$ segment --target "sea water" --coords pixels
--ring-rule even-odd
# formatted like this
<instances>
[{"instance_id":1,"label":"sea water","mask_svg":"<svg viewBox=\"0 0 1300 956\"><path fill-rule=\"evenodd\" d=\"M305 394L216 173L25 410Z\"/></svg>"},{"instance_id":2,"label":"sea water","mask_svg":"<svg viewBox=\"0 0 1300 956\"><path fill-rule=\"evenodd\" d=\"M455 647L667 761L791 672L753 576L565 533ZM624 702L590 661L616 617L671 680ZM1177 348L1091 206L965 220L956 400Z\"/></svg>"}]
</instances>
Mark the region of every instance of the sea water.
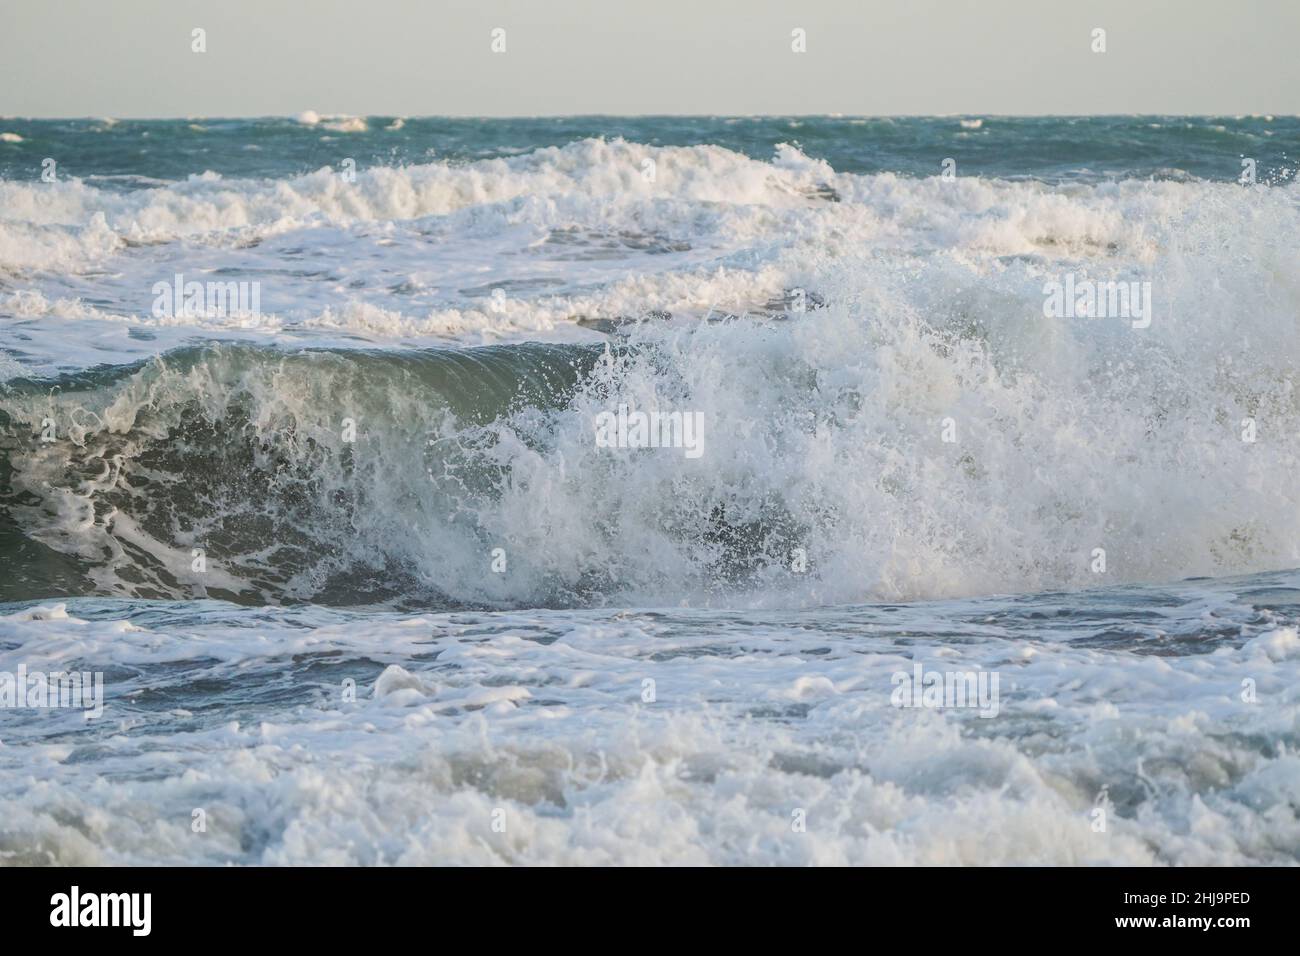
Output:
<instances>
[{"instance_id":1,"label":"sea water","mask_svg":"<svg viewBox=\"0 0 1300 956\"><path fill-rule=\"evenodd\" d=\"M0 120L0 336L0 859L13 863L643 863L1244 864L1300 861L1300 397L1300 210L1293 185L1300 121L1286 117L435 119L304 116L248 120ZM614 417L692 423L693 442L598 440L600 423ZM1060 289L1141 287L1141 317L1096 308L1050 307ZM102 712L61 693L74 677L102 681Z\"/></svg>"}]
</instances>

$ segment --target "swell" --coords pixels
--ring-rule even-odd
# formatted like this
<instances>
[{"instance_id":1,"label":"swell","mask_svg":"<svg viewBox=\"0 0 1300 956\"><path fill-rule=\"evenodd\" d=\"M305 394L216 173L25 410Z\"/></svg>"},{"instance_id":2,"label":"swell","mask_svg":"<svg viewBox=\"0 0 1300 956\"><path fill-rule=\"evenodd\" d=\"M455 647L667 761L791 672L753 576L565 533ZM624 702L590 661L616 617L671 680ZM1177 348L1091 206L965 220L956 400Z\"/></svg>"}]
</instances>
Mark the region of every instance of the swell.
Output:
<instances>
[{"instance_id":1,"label":"swell","mask_svg":"<svg viewBox=\"0 0 1300 956\"><path fill-rule=\"evenodd\" d=\"M328 172L277 183L203 180L119 198L73 183L39 209L30 186L16 213L53 237L91 218L83 232L158 241L304 225L428 215L406 242L375 254L429 268L428 225L449 256L486 234L536 220L522 237L472 252L429 285L485 289L482 262L526 263L527 274L569 275L571 244L550 241L552 228L686 233L701 258L655 274L644 263L662 252L612 259L616 283L585 274L574 296L509 295L527 330L583 315L620 328L609 348L525 346L409 351L406 314L380 315L392 352L211 345L57 379L12 380L0 396L5 425L0 587L11 598L77 593L348 603L401 600L438 606L750 603L805 604L946 597L1253 572L1300 565L1299 220L1295 187L1132 181L1050 189L1040 184L841 175L789 148L768 165L713 147L679 149L587 142L480 165L369 170L350 193ZM1047 319L1043 285L1069 271L1081 279L1150 281L1156 308L1145 330L1116 319ZM592 421L618 404L703 415L704 454L597 447ZM80 329L108 323L31 295L15 306L15 358L103 356L101 337L78 354ZM825 306L791 316L695 321L778 299L797 287ZM368 311L307 320L353 340L379 319ZM132 270L117 256L133 295L145 297L160 267ZM123 333L162 334L123 304ZM156 247L198 267L186 242ZM657 159L655 189L641 175L643 159ZM179 335L235 334L181 323ZM620 324L619 317L667 313L675 318ZM348 275L322 282L332 304ZM39 441L44 418L55 422L55 441ZM268 242L249 253L265 268Z\"/></svg>"},{"instance_id":2,"label":"swell","mask_svg":"<svg viewBox=\"0 0 1300 956\"><path fill-rule=\"evenodd\" d=\"M1296 312L1284 286L1248 270L1220 274L1218 294L1166 267L1157 321L1140 332L1117 320L1044 320L1041 272L1023 264L975 287L943 260L925 268L861 257L822 274L823 307L777 321L743 316L695 323L634 322L605 347L525 345L438 351L299 350L215 344L52 381L11 381L0 398L5 420L3 584L10 599L68 593L348 604L395 601L426 607L557 607L641 604L799 605L951 597L1257 572L1300 564L1300 492L1294 477L1300 446ZM619 407L700 415L703 442L696 458L677 448L607 448L595 441L596 416ZM54 442L38 439L45 419L55 423ZM1245 421L1255 422L1256 441L1243 439Z\"/></svg>"},{"instance_id":3,"label":"swell","mask_svg":"<svg viewBox=\"0 0 1300 956\"><path fill-rule=\"evenodd\" d=\"M145 597L212 596L248 603L312 600L346 604L389 600L404 594L434 604L454 601L404 563L401 541L424 510L454 509L454 495L433 495L435 469L460 488L490 479L472 458L472 443L488 424L521 408L543 408L562 400L595 357L590 348L537 345L391 353L356 350L291 352L218 344L179 350L145 362L41 380L12 379L0 399L0 567L0 601L42 594L101 593Z\"/></svg>"}]
</instances>

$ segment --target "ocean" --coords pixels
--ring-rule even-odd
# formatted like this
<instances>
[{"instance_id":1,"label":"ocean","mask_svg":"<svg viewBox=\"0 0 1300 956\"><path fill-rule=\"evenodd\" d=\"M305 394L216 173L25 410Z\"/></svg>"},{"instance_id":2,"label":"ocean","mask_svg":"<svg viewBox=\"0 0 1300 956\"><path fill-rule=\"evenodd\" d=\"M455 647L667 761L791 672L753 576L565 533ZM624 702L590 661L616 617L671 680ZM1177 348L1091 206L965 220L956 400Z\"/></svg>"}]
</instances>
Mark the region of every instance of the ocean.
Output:
<instances>
[{"instance_id":1,"label":"ocean","mask_svg":"<svg viewBox=\"0 0 1300 956\"><path fill-rule=\"evenodd\" d=\"M282 119L0 120L0 862L12 864L852 864L1243 865L1300 863L1300 192L1300 119L1292 117L864 118L847 117L466 119L304 115Z\"/></svg>"}]
</instances>

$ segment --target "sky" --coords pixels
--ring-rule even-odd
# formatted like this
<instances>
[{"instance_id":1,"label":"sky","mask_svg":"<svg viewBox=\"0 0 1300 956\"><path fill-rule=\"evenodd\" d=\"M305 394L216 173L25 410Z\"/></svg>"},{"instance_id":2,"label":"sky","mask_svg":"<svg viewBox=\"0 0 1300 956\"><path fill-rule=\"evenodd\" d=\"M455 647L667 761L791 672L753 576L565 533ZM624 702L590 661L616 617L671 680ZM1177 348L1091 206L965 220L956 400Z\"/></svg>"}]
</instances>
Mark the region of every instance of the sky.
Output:
<instances>
[{"instance_id":1,"label":"sky","mask_svg":"<svg viewBox=\"0 0 1300 956\"><path fill-rule=\"evenodd\" d=\"M1115 114L1300 114L1299 0L788 0L202 0L0 0L0 117L174 117L320 114L499 116L598 114ZM1093 52L1096 28L1105 29L1106 52ZM804 30L806 52L793 52L794 30ZM205 52L193 51L193 30L204 30ZM504 52L492 51L496 29L504 30Z\"/></svg>"}]
</instances>

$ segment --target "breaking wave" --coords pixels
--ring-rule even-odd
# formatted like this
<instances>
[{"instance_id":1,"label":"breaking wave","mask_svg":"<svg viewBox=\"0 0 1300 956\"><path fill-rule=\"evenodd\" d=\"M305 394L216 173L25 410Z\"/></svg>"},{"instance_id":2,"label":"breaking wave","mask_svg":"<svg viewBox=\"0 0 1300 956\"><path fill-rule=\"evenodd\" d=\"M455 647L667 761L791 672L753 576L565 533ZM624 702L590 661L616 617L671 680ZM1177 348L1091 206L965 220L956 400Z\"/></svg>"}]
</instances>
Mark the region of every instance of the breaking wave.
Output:
<instances>
[{"instance_id":1,"label":"breaking wave","mask_svg":"<svg viewBox=\"0 0 1300 956\"><path fill-rule=\"evenodd\" d=\"M285 180L224 180L216 176L121 192L86 185L0 183L4 227L21 251L6 305L17 333L4 374L3 542L10 598L93 591L147 597L226 596L249 602L410 600L444 606L591 606L612 601L797 604L930 598L1096 585L1096 549L1105 550L1106 583L1254 572L1300 564L1297 213L1295 188L1145 180L1068 184L845 174L784 145L770 164L718 147L665 147L590 140L499 159L363 170L351 185L329 170ZM222 275L262 275L267 316L156 318L144 306L152 280L228 256ZM705 452L694 460L668 449L604 449L592 441L594 416L621 405L702 414ZM1068 271L1082 279L1150 282L1153 323L1044 318L1044 285ZM572 342L464 348L487 330L524 338L565 328ZM93 267L97 300L76 296L76 269ZM392 291L339 302L340 285ZM352 274L301 262L349 258ZM491 570L499 548L508 570Z\"/></svg>"}]
</instances>

